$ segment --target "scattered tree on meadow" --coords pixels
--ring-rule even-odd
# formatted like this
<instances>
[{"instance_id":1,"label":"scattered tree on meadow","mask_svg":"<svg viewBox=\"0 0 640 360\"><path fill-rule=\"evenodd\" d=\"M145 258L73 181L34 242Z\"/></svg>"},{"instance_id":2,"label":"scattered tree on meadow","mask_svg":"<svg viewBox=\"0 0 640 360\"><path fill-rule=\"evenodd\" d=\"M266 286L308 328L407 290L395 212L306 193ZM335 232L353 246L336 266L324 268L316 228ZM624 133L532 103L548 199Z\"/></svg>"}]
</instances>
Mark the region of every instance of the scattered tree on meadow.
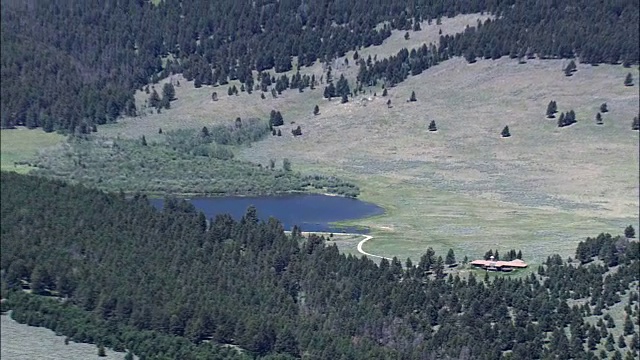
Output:
<instances>
[{"instance_id":1,"label":"scattered tree on meadow","mask_svg":"<svg viewBox=\"0 0 640 360\"><path fill-rule=\"evenodd\" d=\"M242 121L240 117L237 117L234 124L235 128L238 129L242 128Z\"/></svg>"},{"instance_id":2,"label":"scattered tree on meadow","mask_svg":"<svg viewBox=\"0 0 640 360\"><path fill-rule=\"evenodd\" d=\"M207 127L205 125L201 130L201 137L206 138L208 138L210 135L210 133Z\"/></svg>"},{"instance_id":3,"label":"scattered tree on meadow","mask_svg":"<svg viewBox=\"0 0 640 360\"><path fill-rule=\"evenodd\" d=\"M175 100L175 90L174 86L170 83L165 83L162 90L163 96L163 100L165 97L168 101L172 101Z\"/></svg>"},{"instance_id":4,"label":"scattered tree on meadow","mask_svg":"<svg viewBox=\"0 0 640 360\"><path fill-rule=\"evenodd\" d=\"M428 128L428 130L434 132L432 131L437 131L437 129L436 125L435 120L432 120L429 125Z\"/></svg>"},{"instance_id":5,"label":"scattered tree on meadow","mask_svg":"<svg viewBox=\"0 0 640 360\"><path fill-rule=\"evenodd\" d=\"M574 60L571 60L564 70L564 72L566 76L570 76L575 72L577 71L577 67Z\"/></svg>"},{"instance_id":6,"label":"scattered tree on meadow","mask_svg":"<svg viewBox=\"0 0 640 360\"><path fill-rule=\"evenodd\" d=\"M141 139L141 142L142 146L147 146L147 142L145 136L143 135Z\"/></svg>"},{"instance_id":7,"label":"scattered tree on meadow","mask_svg":"<svg viewBox=\"0 0 640 360\"><path fill-rule=\"evenodd\" d=\"M386 88L385 88L382 93L382 96L385 97L388 95L388 92Z\"/></svg>"},{"instance_id":8,"label":"scattered tree on meadow","mask_svg":"<svg viewBox=\"0 0 640 360\"><path fill-rule=\"evenodd\" d=\"M600 111L601 113L605 113L609 111L608 108L607 103L604 103L600 105Z\"/></svg>"},{"instance_id":9,"label":"scattered tree on meadow","mask_svg":"<svg viewBox=\"0 0 640 360\"><path fill-rule=\"evenodd\" d=\"M296 129L292 129L292 133L294 137L297 136L303 135L302 134L301 127L299 126L298 125Z\"/></svg>"},{"instance_id":10,"label":"scattered tree on meadow","mask_svg":"<svg viewBox=\"0 0 640 360\"><path fill-rule=\"evenodd\" d=\"M600 112L599 111L596 115L596 124L598 125L602 125L603 123L602 116Z\"/></svg>"},{"instance_id":11,"label":"scattered tree on meadow","mask_svg":"<svg viewBox=\"0 0 640 360\"><path fill-rule=\"evenodd\" d=\"M502 131L501 134L501 135L503 138L510 137L511 135L509 129L509 127L507 126L505 126Z\"/></svg>"},{"instance_id":12,"label":"scattered tree on meadow","mask_svg":"<svg viewBox=\"0 0 640 360\"><path fill-rule=\"evenodd\" d=\"M288 158L284 158L283 161L283 165L282 165L283 170L287 171L291 171L291 163L289 159Z\"/></svg>"},{"instance_id":13,"label":"scattered tree on meadow","mask_svg":"<svg viewBox=\"0 0 640 360\"><path fill-rule=\"evenodd\" d=\"M319 113L319 106L317 105L315 105L313 110L313 114L316 115L320 114Z\"/></svg>"},{"instance_id":14,"label":"scattered tree on meadow","mask_svg":"<svg viewBox=\"0 0 640 360\"><path fill-rule=\"evenodd\" d=\"M341 99L341 103L343 104L348 102L349 101L348 98L347 94L342 94Z\"/></svg>"},{"instance_id":15,"label":"scattered tree on meadow","mask_svg":"<svg viewBox=\"0 0 640 360\"><path fill-rule=\"evenodd\" d=\"M333 83L329 83L328 86L325 87L324 92L324 97L327 99L331 100L332 97L335 97L336 93L336 89Z\"/></svg>"},{"instance_id":16,"label":"scattered tree on meadow","mask_svg":"<svg viewBox=\"0 0 640 360\"><path fill-rule=\"evenodd\" d=\"M563 127L571 125L577 122L576 117L574 110L570 110L570 111L566 113L567 114L561 113L560 117L558 120L558 127Z\"/></svg>"},{"instance_id":17,"label":"scattered tree on meadow","mask_svg":"<svg viewBox=\"0 0 640 360\"><path fill-rule=\"evenodd\" d=\"M631 225L630 225L625 228L624 233L625 237L630 238L634 238L635 236L635 230L633 226Z\"/></svg>"},{"instance_id":18,"label":"scattered tree on meadow","mask_svg":"<svg viewBox=\"0 0 640 360\"><path fill-rule=\"evenodd\" d=\"M417 101L415 93L415 91L411 91L413 92L411 93L409 101L412 102L413 102Z\"/></svg>"},{"instance_id":19,"label":"scattered tree on meadow","mask_svg":"<svg viewBox=\"0 0 640 360\"><path fill-rule=\"evenodd\" d=\"M277 136L282 136L281 130L279 128L277 131Z\"/></svg>"},{"instance_id":20,"label":"scattered tree on meadow","mask_svg":"<svg viewBox=\"0 0 640 360\"><path fill-rule=\"evenodd\" d=\"M161 127L160 129L159 127L158 134L162 134L163 132Z\"/></svg>"},{"instance_id":21,"label":"scattered tree on meadow","mask_svg":"<svg viewBox=\"0 0 640 360\"><path fill-rule=\"evenodd\" d=\"M386 104L388 108L389 108L393 107L391 105L391 99L388 99Z\"/></svg>"},{"instance_id":22,"label":"scattered tree on meadow","mask_svg":"<svg viewBox=\"0 0 640 360\"><path fill-rule=\"evenodd\" d=\"M280 111L272 110L270 113L270 125L275 127L280 126L284 124L284 121Z\"/></svg>"},{"instance_id":23,"label":"scattered tree on meadow","mask_svg":"<svg viewBox=\"0 0 640 360\"><path fill-rule=\"evenodd\" d=\"M633 77L631 73L628 73L625 78L624 83L625 86L633 86Z\"/></svg>"},{"instance_id":24,"label":"scattered tree on meadow","mask_svg":"<svg viewBox=\"0 0 640 360\"><path fill-rule=\"evenodd\" d=\"M155 89L152 90L154 91L152 91L148 101L149 107L158 108L160 105L161 98Z\"/></svg>"},{"instance_id":25,"label":"scattered tree on meadow","mask_svg":"<svg viewBox=\"0 0 640 360\"><path fill-rule=\"evenodd\" d=\"M546 114L547 118L553 118L555 117L555 113L557 113L557 106L556 102L552 100L548 105L547 107Z\"/></svg>"},{"instance_id":26,"label":"scattered tree on meadow","mask_svg":"<svg viewBox=\"0 0 640 360\"><path fill-rule=\"evenodd\" d=\"M639 117L637 116L635 116L632 122L632 130L640 130L640 124Z\"/></svg>"},{"instance_id":27,"label":"scattered tree on meadow","mask_svg":"<svg viewBox=\"0 0 640 360\"><path fill-rule=\"evenodd\" d=\"M405 32L404 37L405 40L409 40L410 36L409 32Z\"/></svg>"},{"instance_id":28,"label":"scattered tree on meadow","mask_svg":"<svg viewBox=\"0 0 640 360\"><path fill-rule=\"evenodd\" d=\"M106 352L104 346L105 345L100 344L98 347L98 356L101 357L106 357Z\"/></svg>"},{"instance_id":29,"label":"scattered tree on meadow","mask_svg":"<svg viewBox=\"0 0 640 360\"><path fill-rule=\"evenodd\" d=\"M213 91L211 97L212 101L217 101L218 99L218 97L217 92Z\"/></svg>"}]
</instances>

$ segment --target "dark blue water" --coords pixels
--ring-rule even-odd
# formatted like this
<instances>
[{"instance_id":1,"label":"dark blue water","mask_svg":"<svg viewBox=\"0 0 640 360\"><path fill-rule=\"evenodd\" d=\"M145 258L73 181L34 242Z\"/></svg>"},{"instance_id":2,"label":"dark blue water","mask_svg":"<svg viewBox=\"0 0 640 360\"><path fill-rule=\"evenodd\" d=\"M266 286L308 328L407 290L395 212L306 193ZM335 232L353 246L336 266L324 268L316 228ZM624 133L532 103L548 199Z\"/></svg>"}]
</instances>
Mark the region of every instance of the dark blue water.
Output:
<instances>
[{"instance_id":1,"label":"dark blue water","mask_svg":"<svg viewBox=\"0 0 640 360\"><path fill-rule=\"evenodd\" d=\"M291 230L294 225L298 225L303 231L320 232L345 232L366 233L369 229L358 227L338 227L330 224L334 222L358 219L383 214L384 210L376 205L358 200L344 197L311 194L305 195L270 196L266 197L215 197L191 198L187 200L206 215L209 220L219 214L228 213L237 221L243 216L250 205L255 206L261 219L266 220L270 217L277 218L283 223L285 230ZM156 208L162 209L164 201L160 199L149 199Z\"/></svg>"}]
</instances>

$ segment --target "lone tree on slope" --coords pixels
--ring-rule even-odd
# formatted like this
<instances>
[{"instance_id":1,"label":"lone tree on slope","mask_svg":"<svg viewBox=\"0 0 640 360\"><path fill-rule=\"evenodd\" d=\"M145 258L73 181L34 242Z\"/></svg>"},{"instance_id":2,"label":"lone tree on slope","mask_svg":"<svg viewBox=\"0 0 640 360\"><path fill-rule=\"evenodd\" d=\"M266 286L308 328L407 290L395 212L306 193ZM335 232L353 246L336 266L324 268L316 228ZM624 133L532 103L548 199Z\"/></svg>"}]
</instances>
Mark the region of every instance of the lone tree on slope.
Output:
<instances>
[{"instance_id":1,"label":"lone tree on slope","mask_svg":"<svg viewBox=\"0 0 640 360\"><path fill-rule=\"evenodd\" d=\"M598 125L602 125L603 123L602 116L600 112L599 111L596 115L596 124Z\"/></svg>"},{"instance_id":2,"label":"lone tree on slope","mask_svg":"<svg viewBox=\"0 0 640 360\"><path fill-rule=\"evenodd\" d=\"M631 73L628 73L624 81L624 85L627 86L633 86L633 77Z\"/></svg>"},{"instance_id":3,"label":"lone tree on slope","mask_svg":"<svg viewBox=\"0 0 640 360\"><path fill-rule=\"evenodd\" d=\"M413 92L411 93L409 101L411 102L415 102L417 101L415 93L415 91L411 91Z\"/></svg>"},{"instance_id":4,"label":"lone tree on slope","mask_svg":"<svg viewBox=\"0 0 640 360\"><path fill-rule=\"evenodd\" d=\"M635 116L632 123L632 130L638 131L639 129L640 131L640 122L638 116Z\"/></svg>"},{"instance_id":5,"label":"lone tree on slope","mask_svg":"<svg viewBox=\"0 0 640 360\"><path fill-rule=\"evenodd\" d=\"M313 110L313 114L315 115L318 115L319 113L319 106L317 105L316 104Z\"/></svg>"},{"instance_id":6,"label":"lone tree on slope","mask_svg":"<svg viewBox=\"0 0 640 360\"><path fill-rule=\"evenodd\" d=\"M509 129L509 127L507 126L505 126L502 131L501 134L501 135L503 138L510 137L511 135Z\"/></svg>"},{"instance_id":7,"label":"lone tree on slope","mask_svg":"<svg viewBox=\"0 0 640 360\"><path fill-rule=\"evenodd\" d=\"M555 113L557 113L557 106L556 102L552 100L548 105L547 107L546 114L547 118L553 118L555 117Z\"/></svg>"},{"instance_id":8,"label":"lone tree on slope","mask_svg":"<svg viewBox=\"0 0 640 360\"><path fill-rule=\"evenodd\" d=\"M635 236L635 230L632 225L630 225L626 227L624 231L625 237L630 238L634 238Z\"/></svg>"},{"instance_id":9,"label":"lone tree on slope","mask_svg":"<svg viewBox=\"0 0 640 360\"><path fill-rule=\"evenodd\" d=\"M432 120L429 125L428 128L428 130L432 132L437 131L437 127L435 122L436 121Z\"/></svg>"},{"instance_id":10,"label":"lone tree on slope","mask_svg":"<svg viewBox=\"0 0 640 360\"><path fill-rule=\"evenodd\" d=\"M601 113L605 113L609 111L608 108L607 103L604 103L600 105L600 111Z\"/></svg>"}]
</instances>

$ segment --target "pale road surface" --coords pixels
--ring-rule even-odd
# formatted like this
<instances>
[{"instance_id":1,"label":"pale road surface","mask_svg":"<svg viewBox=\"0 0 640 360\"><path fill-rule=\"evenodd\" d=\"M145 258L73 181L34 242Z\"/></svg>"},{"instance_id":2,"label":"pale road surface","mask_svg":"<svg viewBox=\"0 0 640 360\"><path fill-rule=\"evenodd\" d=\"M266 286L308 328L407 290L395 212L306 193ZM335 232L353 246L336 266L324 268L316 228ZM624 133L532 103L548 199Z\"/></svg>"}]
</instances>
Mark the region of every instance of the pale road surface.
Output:
<instances>
[{"instance_id":1,"label":"pale road surface","mask_svg":"<svg viewBox=\"0 0 640 360\"><path fill-rule=\"evenodd\" d=\"M363 250L363 245L369 240L373 238L373 236L355 233L335 233L337 234L351 236L362 236L365 238L359 242L357 246L357 251L362 254L368 256L383 259L392 260L392 258L382 256L369 253ZM328 235L331 233L325 232L302 232L303 235L315 234L320 235ZM286 233L290 233L289 231L285 231Z\"/></svg>"}]
</instances>

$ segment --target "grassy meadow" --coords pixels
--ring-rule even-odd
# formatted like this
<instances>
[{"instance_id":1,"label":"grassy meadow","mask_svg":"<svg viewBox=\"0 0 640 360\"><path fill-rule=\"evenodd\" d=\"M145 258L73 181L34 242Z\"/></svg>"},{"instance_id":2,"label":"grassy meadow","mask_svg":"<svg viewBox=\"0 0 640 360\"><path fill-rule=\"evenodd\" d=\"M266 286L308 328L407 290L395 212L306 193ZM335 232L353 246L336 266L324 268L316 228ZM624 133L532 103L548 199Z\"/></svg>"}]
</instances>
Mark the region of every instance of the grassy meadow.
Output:
<instances>
[{"instance_id":1,"label":"grassy meadow","mask_svg":"<svg viewBox=\"0 0 640 360\"><path fill-rule=\"evenodd\" d=\"M101 359L123 359L126 353L116 352L110 349L106 349L106 357L98 357L97 346L93 344L76 343L71 341L68 346L64 344L65 336L58 336L51 330L41 327L35 327L18 323L12 319L7 315L3 314L0 319L2 337L1 335L0 357L3 359L24 360L30 360L35 358L43 360L65 359L72 360Z\"/></svg>"},{"instance_id":2,"label":"grassy meadow","mask_svg":"<svg viewBox=\"0 0 640 360\"><path fill-rule=\"evenodd\" d=\"M235 157L265 165L272 159L290 158L296 171L335 175L357 184L362 191L360 198L386 208L386 215L345 223L370 227L373 237L365 246L365 251L383 256L416 259L430 246L442 257L452 247L459 259L480 257L490 248L502 252L521 249L527 262L539 263L554 253L572 257L578 241L601 232L621 233L624 227L632 223L638 230L639 182L638 132L630 130L632 118L638 114L638 69L612 65L593 66L579 63L577 72L569 78L563 75L567 60L529 60L524 65L513 59L481 60L471 65L456 57L388 89L388 97L381 97L381 87L375 87L343 104L322 98L325 83L301 93L292 89L273 99L269 93L261 100L259 91L229 97L225 86L195 88L178 75L154 85L159 93L165 81L181 82L171 109L119 121L99 128L101 137L140 138L143 134L149 142L163 140L157 129L199 128L247 117L267 118L272 108L283 112L282 137L271 137L239 150ZM359 50L360 57L387 57L404 47L413 48L438 39L440 29L443 34L459 32L487 16L469 15L443 20L441 25L423 23L421 32L409 31L411 37L405 41L404 32L396 32L380 46ZM32 150L7 145L2 131L2 169L24 153L34 152L44 141L39 130L37 139L8 140L28 143ZM550 100L556 100L559 112L576 111L578 123L558 129L556 119L545 119L545 110ZM345 74L353 88L357 71L352 52L333 63L333 78ZM594 119L601 103L607 102L610 112L603 114L604 125L597 126ZM302 69L301 74L325 75L322 63ZM627 73L632 72L636 85L627 88L622 84ZM139 108L149 96L141 90L136 96ZM300 124L304 136L293 137L290 131ZM508 124L512 137L500 138L500 132ZM434 119L439 131L430 133L426 126ZM418 101L406 102L413 90ZM211 92L217 91L219 100L211 101ZM316 103L320 109L320 115L311 114ZM51 134L51 144L62 139Z\"/></svg>"},{"instance_id":3,"label":"grassy meadow","mask_svg":"<svg viewBox=\"0 0 640 360\"><path fill-rule=\"evenodd\" d=\"M2 171L13 171L21 173L28 173L33 167L19 163L31 161L38 153L58 144L64 141L64 137L55 133L45 133L40 128L32 131L22 128L16 129L4 129L0 130L0 163Z\"/></svg>"}]
</instances>

